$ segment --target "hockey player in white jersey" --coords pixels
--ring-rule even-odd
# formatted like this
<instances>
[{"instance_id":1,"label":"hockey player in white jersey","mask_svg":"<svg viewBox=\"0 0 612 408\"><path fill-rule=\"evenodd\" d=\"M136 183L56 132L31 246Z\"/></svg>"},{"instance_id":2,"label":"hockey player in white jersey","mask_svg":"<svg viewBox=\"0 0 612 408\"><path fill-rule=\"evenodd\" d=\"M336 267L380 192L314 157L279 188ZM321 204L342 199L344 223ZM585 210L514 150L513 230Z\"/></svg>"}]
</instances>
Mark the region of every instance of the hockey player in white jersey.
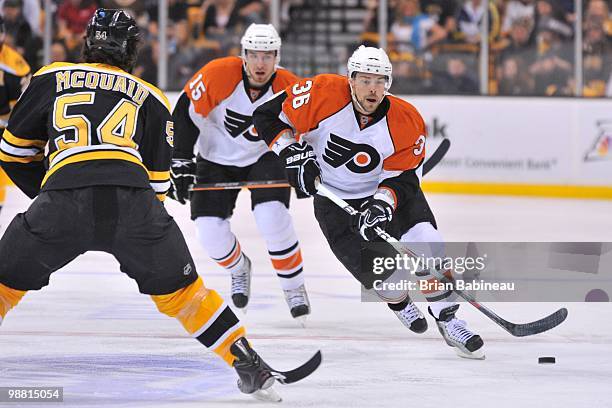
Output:
<instances>
[{"instance_id":1,"label":"hockey player in white jersey","mask_svg":"<svg viewBox=\"0 0 612 408\"><path fill-rule=\"evenodd\" d=\"M425 154L426 127L423 118L412 105L388 93L392 80L392 65L383 49L360 46L348 60L348 77L326 74L303 80L287 88L255 111L253 118L258 133L285 162L290 183L307 194L314 195L315 216L334 254L367 289L371 288L373 281L361 269L360 243L377 239L375 228L383 228L403 242L443 242L434 218L420 187L420 182ZM446 342L455 349L460 356L470 358L484 358L482 339L467 328L465 322L454 317L459 305L453 301L453 291L434 291L423 293L429 302L429 310ZM407 296L401 301L387 304L405 325L418 334L427 330L427 320ZM333 192L361 211L353 218L325 197L316 194L315 181L318 177ZM436 283L435 278L426 270L418 277Z\"/></svg>"},{"instance_id":2,"label":"hockey player in white jersey","mask_svg":"<svg viewBox=\"0 0 612 408\"><path fill-rule=\"evenodd\" d=\"M168 195L183 203L190 199L192 218L196 224L200 242L211 258L231 273L231 291L234 305L245 310L250 298L251 272L251 261L241 249L239 241L231 230L230 221L239 190L197 191L190 194L189 187L195 183L214 183L287 179L284 165L256 134L251 116L256 107L298 79L293 73L279 67L281 39L272 25L252 24L241 39L242 50L241 57L228 57L215 60L202 67L185 86L173 113L175 124L175 147L171 172L173 188ZM290 188L251 189L252 210L260 233L265 240L273 268L277 274L292 316L302 323L310 312L310 305L304 283L301 249L288 211L290 195ZM194 162L194 147L198 154Z\"/></svg>"}]
</instances>

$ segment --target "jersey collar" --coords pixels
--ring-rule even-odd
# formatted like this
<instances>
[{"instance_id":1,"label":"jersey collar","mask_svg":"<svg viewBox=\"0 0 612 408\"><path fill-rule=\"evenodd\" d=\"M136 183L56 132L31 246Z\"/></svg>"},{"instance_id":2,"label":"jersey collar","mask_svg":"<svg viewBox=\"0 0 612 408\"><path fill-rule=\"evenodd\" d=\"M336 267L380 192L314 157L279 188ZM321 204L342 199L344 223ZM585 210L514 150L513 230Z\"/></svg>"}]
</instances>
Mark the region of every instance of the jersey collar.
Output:
<instances>
[{"instance_id":1,"label":"jersey collar","mask_svg":"<svg viewBox=\"0 0 612 408\"><path fill-rule=\"evenodd\" d=\"M353 111L358 125L361 131L375 124L381 120L385 117L390 107L389 99L385 96L381 102L378 107L372 114L368 115L364 115L358 112L353 105ZM364 116L370 117L368 123L363 126L361 125L362 117Z\"/></svg>"}]
</instances>

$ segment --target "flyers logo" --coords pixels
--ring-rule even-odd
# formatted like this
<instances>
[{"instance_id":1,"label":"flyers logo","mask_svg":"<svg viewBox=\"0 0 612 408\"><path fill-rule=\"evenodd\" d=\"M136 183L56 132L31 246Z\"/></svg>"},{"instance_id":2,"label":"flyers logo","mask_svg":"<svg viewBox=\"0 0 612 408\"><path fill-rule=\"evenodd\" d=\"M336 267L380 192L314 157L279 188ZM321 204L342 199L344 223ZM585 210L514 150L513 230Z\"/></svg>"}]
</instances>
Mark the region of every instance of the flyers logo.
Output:
<instances>
[{"instance_id":1,"label":"flyers logo","mask_svg":"<svg viewBox=\"0 0 612 408\"><path fill-rule=\"evenodd\" d=\"M230 135L235 138L242 135L248 140L254 142L260 141L254 126L253 125L251 116L244 115L226 108L226 115L224 121L225 128Z\"/></svg>"},{"instance_id":2,"label":"flyers logo","mask_svg":"<svg viewBox=\"0 0 612 408\"><path fill-rule=\"evenodd\" d=\"M376 168L380 162L380 156L376 150L371 146L366 144L359 144L353 143L332 133L327 143L323 157L324 161L335 168L345 165L351 171L355 173L361 174L369 172Z\"/></svg>"}]
</instances>

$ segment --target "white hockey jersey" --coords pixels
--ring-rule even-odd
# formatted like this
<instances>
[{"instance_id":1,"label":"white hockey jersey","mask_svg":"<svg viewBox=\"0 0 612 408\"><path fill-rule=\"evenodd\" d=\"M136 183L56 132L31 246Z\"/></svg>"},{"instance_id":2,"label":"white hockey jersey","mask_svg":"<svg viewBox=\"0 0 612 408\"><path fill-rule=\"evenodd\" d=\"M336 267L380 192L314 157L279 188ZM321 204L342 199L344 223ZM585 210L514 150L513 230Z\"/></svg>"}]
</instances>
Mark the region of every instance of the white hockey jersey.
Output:
<instances>
[{"instance_id":1,"label":"white hockey jersey","mask_svg":"<svg viewBox=\"0 0 612 408\"><path fill-rule=\"evenodd\" d=\"M266 144L258 137L252 122L252 114L255 109L276 93L300 79L283 68L278 68L268 88L262 88L254 102L249 96L248 81L243 72L243 60L238 57L227 57L212 61L200 69L184 87L184 91L190 101L189 112L190 119L199 130L199 136L196 143L198 153L205 159L218 164L245 167L254 163L268 150Z\"/></svg>"},{"instance_id":2,"label":"white hockey jersey","mask_svg":"<svg viewBox=\"0 0 612 408\"><path fill-rule=\"evenodd\" d=\"M320 167L323 182L335 193L344 199L361 198L374 194L381 182L388 178L397 176L407 170L417 169L417 177L421 178L421 169L419 165L425 157L426 126L423 119L416 109L409 103L392 95L387 95L375 113L366 117L356 113L351 102L350 90L347 78L339 75L323 74L309 79L303 79L297 84L286 89L287 98L283 102L279 118L292 127L297 135L313 147ZM266 140L270 146L276 140Z\"/></svg>"}]
</instances>

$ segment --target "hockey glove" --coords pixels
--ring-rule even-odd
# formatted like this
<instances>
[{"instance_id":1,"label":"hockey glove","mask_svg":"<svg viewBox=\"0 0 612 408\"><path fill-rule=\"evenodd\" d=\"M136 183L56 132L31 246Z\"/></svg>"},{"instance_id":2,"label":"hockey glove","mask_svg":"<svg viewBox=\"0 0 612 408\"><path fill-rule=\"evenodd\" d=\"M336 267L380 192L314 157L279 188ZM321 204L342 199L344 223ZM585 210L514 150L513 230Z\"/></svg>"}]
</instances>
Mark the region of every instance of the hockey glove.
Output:
<instances>
[{"instance_id":1,"label":"hockey glove","mask_svg":"<svg viewBox=\"0 0 612 408\"><path fill-rule=\"evenodd\" d=\"M195 182L196 163L192 160L186 159L173 159L172 162L170 171L171 181L171 185L168 196L182 204L185 204L188 199L189 201L189 189Z\"/></svg>"},{"instance_id":2,"label":"hockey glove","mask_svg":"<svg viewBox=\"0 0 612 408\"><path fill-rule=\"evenodd\" d=\"M379 237L374 228L378 227L384 230L392 220L393 216L393 208L387 201L371 198L362 203L359 213L355 215L356 219L356 227L361 236L367 241L373 241Z\"/></svg>"},{"instance_id":3,"label":"hockey glove","mask_svg":"<svg viewBox=\"0 0 612 408\"><path fill-rule=\"evenodd\" d=\"M314 195L318 192L315 186L315 180L322 177L319 165L316 160L314 151L312 147L305 143L293 143L281 151L279 155L284 162L288 178L289 184L298 190L308 195Z\"/></svg>"}]
</instances>

